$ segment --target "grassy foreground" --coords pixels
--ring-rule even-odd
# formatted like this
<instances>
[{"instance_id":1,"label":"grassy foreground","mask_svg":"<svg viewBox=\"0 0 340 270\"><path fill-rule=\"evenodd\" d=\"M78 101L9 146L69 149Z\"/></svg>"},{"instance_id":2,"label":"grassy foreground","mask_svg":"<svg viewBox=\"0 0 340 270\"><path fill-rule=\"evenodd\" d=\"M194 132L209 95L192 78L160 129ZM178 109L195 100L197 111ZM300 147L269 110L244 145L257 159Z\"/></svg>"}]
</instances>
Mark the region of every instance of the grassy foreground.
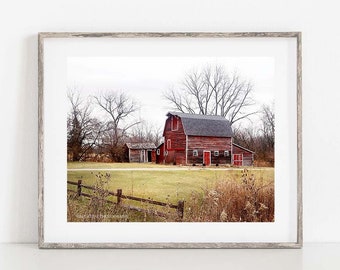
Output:
<instances>
[{"instance_id":1,"label":"grassy foreground","mask_svg":"<svg viewBox=\"0 0 340 270\"><path fill-rule=\"evenodd\" d=\"M244 172L238 168L220 168L212 167L208 168L171 166L150 164L118 163L68 163L68 180L75 181L82 178L83 184L92 186L96 184L99 175L103 175L108 174L110 179L107 183L107 189L114 192L118 189L122 189L124 195L128 195L176 204L180 200L186 201L186 212L190 207L190 202L196 204L204 203L204 199L209 197L212 191L219 193L226 193L230 198L230 189L236 190L244 181ZM272 186L272 192L273 194L274 176L274 168L249 168L247 176L254 180L253 187L259 187ZM91 169L84 171L72 171L72 169ZM75 190L77 187L68 185L68 188ZM222 201L221 194L215 199ZM226 186L225 183L235 183L231 185ZM219 212L226 211L223 207ZM251 190L248 186L244 190ZM208 203L217 204L213 201ZM133 170L133 168L138 168L138 170ZM161 169L159 170L149 170L151 169ZM201 211L197 207L196 211ZM182 170L173 170L180 168ZM106 169L115 169L108 171ZM254 200L254 204L258 203ZM132 206L135 203L131 202Z\"/></svg>"},{"instance_id":2,"label":"grassy foreground","mask_svg":"<svg viewBox=\"0 0 340 270\"><path fill-rule=\"evenodd\" d=\"M226 169L192 169L176 171L171 169L176 166L170 166L150 164L131 163L80 163L76 164L72 163L68 168L84 168L103 169L99 171L68 171L68 180L75 181L82 179L84 184L89 185L93 185L96 180L96 174L101 173L110 173L111 179L108 184L109 190L115 191L118 189L123 189L123 194L163 201L168 198L172 203L177 203L178 200L187 200L193 191L200 192L204 189L213 187L218 181L225 181L233 179L241 179L242 171L238 169L234 169L230 168ZM267 169L250 171L259 182L266 184L274 181L274 169ZM141 171L107 171L103 168L169 168L169 171L153 171L149 170Z\"/></svg>"}]
</instances>

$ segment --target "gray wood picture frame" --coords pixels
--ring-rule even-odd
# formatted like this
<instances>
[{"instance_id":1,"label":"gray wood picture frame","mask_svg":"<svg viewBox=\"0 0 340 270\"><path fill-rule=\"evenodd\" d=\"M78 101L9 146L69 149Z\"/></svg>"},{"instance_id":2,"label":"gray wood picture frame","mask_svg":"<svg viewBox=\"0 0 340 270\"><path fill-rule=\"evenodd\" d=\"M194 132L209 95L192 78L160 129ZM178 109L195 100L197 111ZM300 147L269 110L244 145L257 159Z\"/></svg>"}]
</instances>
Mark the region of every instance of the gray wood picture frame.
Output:
<instances>
[{"instance_id":1,"label":"gray wood picture frame","mask_svg":"<svg viewBox=\"0 0 340 270\"><path fill-rule=\"evenodd\" d=\"M226 33L216 32L212 33L202 32L192 32L182 33L178 32L162 33L155 32L147 33L137 32L139 33L78 33L46 32L44 33L39 33L38 42L38 65L39 107L38 111L39 139L38 153L39 157L39 169L38 198L39 208L38 212L39 222L38 221L39 240L38 244L39 248L301 248L303 241L302 216L302 123L302 62L301 39L301 32L236 32ZM44 237L44 120L43 114L44 102L44 40L51 38L90 38L95 39L108 38L183 38L189 38L285 38L289 38L296 39L297 46L296 50L297 60L296 88L297 112L297 175L297 231L296 242L270 243L242 243L176 243L96 243L55 243L45 242Z\"/></svg>"}]
</instances>

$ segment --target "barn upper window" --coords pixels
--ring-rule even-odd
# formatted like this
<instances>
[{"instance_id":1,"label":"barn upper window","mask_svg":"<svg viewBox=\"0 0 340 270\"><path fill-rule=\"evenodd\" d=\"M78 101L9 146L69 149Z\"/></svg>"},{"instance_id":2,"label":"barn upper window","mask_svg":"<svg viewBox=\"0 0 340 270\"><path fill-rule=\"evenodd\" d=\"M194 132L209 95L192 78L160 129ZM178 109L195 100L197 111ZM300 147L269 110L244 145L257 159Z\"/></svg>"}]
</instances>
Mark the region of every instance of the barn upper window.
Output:
<instances>
[{"instance_id":1,"label":"barn upper window","mask_svg":"<svg viewBox=\"0 0 340 270\"><path fill-rule=\"evenodd\" d=\"M224 155L225 157L229 156L229 151L227 149L225 152L224 150Z\"/></svg>"},{"instance_id":2,"label":"barn upper window","mask_svg":"<svg viewBox=\"0 0 340 270\"><path fill-rule=\"evenodd\" d=\"M219 156L219 151L214 151L214 156Z\"/></svg>"},{"instance_id":3,"label":"barn upper window","mask_svg":"<svg viewBox=\"0 0 340 270\"><path fill-rule=\"evenodd\" d=\"M171 149L171 139L168 139L167 142L167 149Z\"/></svg>"},{"instance_id":4,"label":"barn upper window","mask_svg":"<svg viewBox=\"0 0 340 270\"><path fill-rule=\"evenodd\" d=\"M171 121L171 130L174 131L178 130L178 121L179 121L177 116L172 116Z\"/></svg>"},{"instance_id":5,"label":"barn upper window","mask_svg":"<svg viewBox=\"0 0 340 270\"><path fill-rule=\"evenodd\" d=\"M198 156L198 150L193 150L193 156Z\"/></svg>"},{"instance_id":6,"label":"barn upper window","mask_svg":"<svg viewBox=\"0 0 340 270\"><path fill-rule=\"evenodd\" d=\"M159 155L160 155L160 149L157 149L156 154Z\"/></svg>"}]
</instances>

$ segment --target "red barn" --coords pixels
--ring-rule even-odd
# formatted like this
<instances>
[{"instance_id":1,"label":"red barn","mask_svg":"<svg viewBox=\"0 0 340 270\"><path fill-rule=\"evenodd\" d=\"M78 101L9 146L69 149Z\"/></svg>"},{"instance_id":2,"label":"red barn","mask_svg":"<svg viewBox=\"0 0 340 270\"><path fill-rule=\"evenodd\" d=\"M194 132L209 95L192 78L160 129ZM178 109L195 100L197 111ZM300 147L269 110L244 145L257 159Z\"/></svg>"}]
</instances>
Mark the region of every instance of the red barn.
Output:
<instances>
[{"instance_id":1,"label":"red barn","mask_svg":"<svg viewBox=\"0 0 340 270\"><path fill-rule=\"evenodd\" d=\"M164 144L159 147L164 149L158 151L159 155L158 159L158 163L192 165L193 164L203 164L207 166L214 164L233 164L239 166L252 165L253 156L253 152L237 145L233 144L233 134L230 122L221 116L202 115L172 112L168 112L163 134L164 138ZM247 165L243 161L244 157L247 157ZM249 153L251 156L251 164L248 161ZM236 163L234 163L234 149L236 156Z\"/></svg>"}]
</instances>

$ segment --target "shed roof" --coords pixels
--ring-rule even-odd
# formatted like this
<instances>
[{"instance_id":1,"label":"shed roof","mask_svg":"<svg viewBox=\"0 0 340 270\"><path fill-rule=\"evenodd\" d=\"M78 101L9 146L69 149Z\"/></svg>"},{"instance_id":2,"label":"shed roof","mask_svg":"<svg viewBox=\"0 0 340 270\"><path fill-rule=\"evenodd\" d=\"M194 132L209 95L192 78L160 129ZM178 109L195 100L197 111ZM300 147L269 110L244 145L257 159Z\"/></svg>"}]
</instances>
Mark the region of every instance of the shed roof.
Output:
<instances>
[{"instance_id":1,"label":"shed roof","mask_svg":"<svg viewBox=\"0 0 340 270\"><path fill-rule=\"evenodd\" d=\"M237 147L241 149L254 154L255 152L244 147L235 143L233 143L233 146Z\"/></svg>"},{"instance_id":2,"label":"shed roof","mask_svg":"<svg viewBox=\"0 0 340 270\"><path fill-rule=\"evenodd\" d=\"M232 129L229 121L222 116L208 115L190 114L186 113L174 112L168 112L167 116L173 115L181 118L184 129L185 134L191 136L202 136L225 137L232 137L233 135Z\"/></svg>"},{"instance_id":3,"label":"shed roof","mask_svg":"<svg viewBox=\"0 0 340 270\"><path fill-rule=\"evenodd\" d=\"M156 147L154 143L146 142L144 143L126 143L126 146L130 149L156 149Z\"/></svg>"}]
</instances>

